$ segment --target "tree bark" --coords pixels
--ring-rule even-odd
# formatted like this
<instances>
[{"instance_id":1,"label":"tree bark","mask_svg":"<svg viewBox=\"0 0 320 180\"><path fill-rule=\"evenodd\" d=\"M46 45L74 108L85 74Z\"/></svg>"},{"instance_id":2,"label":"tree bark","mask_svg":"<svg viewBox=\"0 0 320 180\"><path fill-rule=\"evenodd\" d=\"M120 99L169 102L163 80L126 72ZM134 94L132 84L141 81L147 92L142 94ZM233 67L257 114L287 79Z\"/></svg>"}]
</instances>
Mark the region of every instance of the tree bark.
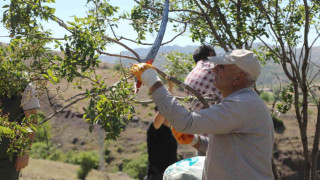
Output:
<instances>
[{"instance_id":1,"label":"tree bark","mask_svg":"<svg viewBox=\"0 0 320 180\"><path fill-rule=\"evenodd\" d=\"M320 106L318 103L317 105L317 116L316 129L314 138L312 154L312 161L311 178L313 180L317 180L318 178L317 166L318 160L319 143L320 129ZM320 99L319 97L319 101L320 103Z\"/></svg>"}]
</instances>

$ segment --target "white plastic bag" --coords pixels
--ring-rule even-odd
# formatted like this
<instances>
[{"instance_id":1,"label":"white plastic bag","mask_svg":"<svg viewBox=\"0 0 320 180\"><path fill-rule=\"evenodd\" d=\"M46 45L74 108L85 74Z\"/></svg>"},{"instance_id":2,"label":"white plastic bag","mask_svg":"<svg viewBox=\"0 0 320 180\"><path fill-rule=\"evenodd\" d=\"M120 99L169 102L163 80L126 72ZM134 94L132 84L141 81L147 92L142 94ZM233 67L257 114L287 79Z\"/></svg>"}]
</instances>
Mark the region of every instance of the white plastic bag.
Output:
<instances>
[{"instance_id":1,"label":"white plastic bag","mask_svg":"<svg viewBox=\"0 0 320 180\"><path fill-rule=\"evenodd\" d=\"M163 180L201 180L202 178L202 174L205 158L205 156L196 156L196 157L185 159L177 162L169 166L165 171L163 176Z\"/></svg>"}]
</instances>

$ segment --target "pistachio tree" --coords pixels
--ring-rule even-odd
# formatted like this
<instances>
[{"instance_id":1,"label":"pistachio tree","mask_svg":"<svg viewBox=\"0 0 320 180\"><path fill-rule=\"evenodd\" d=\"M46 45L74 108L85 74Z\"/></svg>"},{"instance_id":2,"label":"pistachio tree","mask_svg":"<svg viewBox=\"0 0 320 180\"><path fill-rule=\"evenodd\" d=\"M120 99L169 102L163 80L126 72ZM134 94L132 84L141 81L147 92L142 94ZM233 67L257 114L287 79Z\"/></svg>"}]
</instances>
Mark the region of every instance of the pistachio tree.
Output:
<instances>
[{"instance_id":1,"label":"pistachio tree","mask_svg":"<svg viewBox=\"0 0 320 180\"><path fill-rule=\"evenodd\" d=\"M153 12L154 16L161 16L159 25L152 28L160 31L154 43L149 53L145 59L141 59L139 55L124 43L121 41L130 41L130 39L116 36L116 30L120 19L125 20L129 16L135 19L146 14L137 9L130 14L126 13L115 16L119 8L109 4L107 0L87 0L88 11L85 17L74 16L72 21L65 22L55 15L55 10L51 5L55 0L10 0L2 7L4 11L1 21L10 35L10 43L0 46L0 71L0 83L2 87L0 91L1 95L9 97L20 94L27 82L33 82L37 87L38 91L48 92L47 88L48 82L59 87L61 81L73 82L82 93L77 94L66 100L68 104L56 110L43 121L37 123L28 119L23 120L21 126L24 131L8 131L14 127L21 127L16 122L9 122L4 114L0 122L1 132L0 137L14 138L21 132L23 137L29 132L37 128L33 126L41 125L65 109L81 101L87 101L88 106L84 108L83 119L90 124L89 131L92 131L94 125L98 124L106 133L105 140L115 140L120 134L127 122L132 118L135 111L133 106L134 90L132 81L128 80L131 76L126 69L121 69L122 74L116 84L106 84L107 74L99 75L96 71L100 64L99 58L101 54L131 59L141 62L154 59L160 46L165 31L168 14L169 3L159 4L159 8L163 8L164 13ZM119 45L131 52L134 56L129 56L109 53L107 47L113 44ZM53 30L46 27L41 22L55 23L65 30L65 34L61 37L53 37ZM27 152L22 150L31 142L20 139L24 144L12 141L11 146L16 148L9 152ZM142 26L131 23L132 27L138 32ZM138 34L137 41L144 40L145 33ZM182 83L172 77L167 77L180 85ZM54 46L55 50L48 48L49 44ZM163 76L167 76L164 72L157 70ZM193 90L196 94L199 98L199 93ZM91 84L86 86L84 82ZM187 89L192 89L187 85Z\"/></svg>"},{"instance_id":2,"label":"pistachio tree","mask_svg":"<svg viewBox=\"0 0 320 180\"><path fill-rule=\"evenodd\" d=\"M3 25L7 30L11 39L9 43L0 45L0 72L1 96L11 97L20 93L24 90L26 83L33 82L37 87L37 91L45 91L49 82L58 86L61 81L75 82L77 86L83 93L78 94L69 99L67 105L59 109L54 109L54 113L46 118L43 122L34 122L30 123L29 119L24 120L21 125L13 122L8 122L8 118L5 114L1 114L1 137L6 137L10 139L14 139L18 136L24 137L31 130L35 130L34 126L39 125L50 119L55 115L70 106L84 100L88 101L88 106L84 108L84 120L90 124L89 130L92 131L93 125L97 124L106 131L106 135L105 139L110 139L115 140L119 135L125 124L133 117L134 109L132 103L134 95L132 83L126 78L130 75L124 70L117 84L106 84L106 77L97 74L96 70L99 66L100 62L99 58L100 54L108 54L106 50L107 45L115 43L120 45L133 52L130 48L115 38L111 38L106 32L107 29L116 26L117 19L111 17L117 12L118 7L110 6L107 1L93 0L87 0L87 6L88 8L86 17L74 17L73 21L65 22L55 15L55 9L51 7L54 0L13 0L5 1L3 8L4 12L1 17L1 21ZM42 22L56 23L65 30L65 34L61 37L53 37L53 30L44 26ZM27 147L30 142L20 138L18 142L12 141L11 146L14 147L9 153L20 152ZM91 85L90 88L82 85L81 81L87 81ZM55 49L48 48L49 44L54 46ZM139 55L135 53L136 57L133 59L138 59ZM60 51L58 54L54 51Z\"/></svg>"},{"instance_id":3,"label":"pistachio tree","mask_svg":"<svg viewBox=\"0 0 320 180\"><path fill-rule=\"evenodd\" d=\"M320 45L318 39L320 35L319 30L319 1L309 1L305 0L301 1L293 0L284 1L274 0L269 1L261 0L226 0L228 1L214 0L210 1L204 0L190 0L186 1L176 0L171 0L171 4L169 20L177 33L187 34L195 41L205 42L222 49L228 51L237 48L251 49L257 53L262 64L266 63L266 61L272 61L280 65L290 83L285 83L284 91L281 96L282 100L277 106L280 112L284 113L292 108L295 113L296 118L300 131L299 131L304 159L304 179L318 179L317 166L320 123L319 115L315 122L316 131L313 137L307 137L309 119L308 110L312 101L319 108L319 100L313 90L319 87L315 85L319 72L319 64L317 57L312 56L313 48L316 45ZM162 10L156 6L162 1L158 0L151 1L149 0L135 0L141 6L135 9L149 14L141 17L144 22L152 23L151 19L157 18L154 12ZM142 35L147 31L149 26L144 26L138 29ZM308 144L312 144L311 148Z\"/></svg>"},{"instance_id":4,"label":"pistachio tree","mask_svg":"<svg viewBox=\"0 0 320 180\"><path fill-rule=\"evenodd\" d=\"M265 53L264 58L273 60L281 65L287 77L291 83L287 89L293 96L285 96L285 102L293 105L300 132L301 141L303 150L305 166L304 173L304 179L318 179L317 165L320 123L319 114L315 124L316 130L313 138L307 136L308 128L308 123L310 122L308 110L312 98L318 108L319 106L319 100L315 95L311 93L314 85L315 79L319 73L319 68L312 54L313 47L316 43L320 35L317 30L320 24L319 17L320 13L319 2L315 1L293 1L283 2L279 1L269 2L258 1L254 3L264 16L268 29L268 37L275 43L272 45L268 44L262 37L259 37L264 45L262 49ZM312 147L307 146L311 140Z\"/></svg>"}]
</instances>

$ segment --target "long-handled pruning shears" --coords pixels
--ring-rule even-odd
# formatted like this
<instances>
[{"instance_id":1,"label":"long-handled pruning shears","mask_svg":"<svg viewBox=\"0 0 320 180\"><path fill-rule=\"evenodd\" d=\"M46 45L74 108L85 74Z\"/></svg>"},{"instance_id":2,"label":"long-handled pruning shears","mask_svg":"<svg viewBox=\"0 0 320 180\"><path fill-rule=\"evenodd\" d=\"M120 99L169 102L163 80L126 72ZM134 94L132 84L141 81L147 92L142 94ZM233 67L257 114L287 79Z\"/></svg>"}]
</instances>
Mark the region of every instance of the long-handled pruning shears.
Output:
<instances>
[{"instance_id":1,"label":"long-handled pruning shears","mask_svg":"<svg viewBox=\"0 0 320 180\"><path fill-rule=\"evenodd\" d=\"M164 8L163 12L163 16L159 32L154 43L145 59L139 62L143 63L144 62L150 64L152 64L157 54L164 36L167 24L168 19L169 7L169 0L165 0ZM136 79L135 82L135 93L138 93L142 83Z\"/></svg>"}]
</instances>

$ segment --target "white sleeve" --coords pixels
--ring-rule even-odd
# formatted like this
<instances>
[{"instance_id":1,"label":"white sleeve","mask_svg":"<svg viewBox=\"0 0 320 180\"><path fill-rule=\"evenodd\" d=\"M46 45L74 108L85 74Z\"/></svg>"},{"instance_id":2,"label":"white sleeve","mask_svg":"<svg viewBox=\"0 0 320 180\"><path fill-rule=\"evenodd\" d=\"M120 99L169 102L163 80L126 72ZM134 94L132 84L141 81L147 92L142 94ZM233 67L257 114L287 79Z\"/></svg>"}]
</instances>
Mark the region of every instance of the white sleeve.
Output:
<instances>
[{"instance_id":1,"label":"white sleeve","mask_svg":"<svg viewBox=\"0 0 320 180\"><path fill-rule=\"evenodd\" d=\"M190 112L183 106L162 86L154 91L152 94L155 104L159 107L159 111L170 123L177 131L190 134L223 134L234 133L239 131L243 132L243 128L250 128L245 126L248 121L246 118L249 113L246 112L250 110L254 111L254 109L250 109L253 105L253 104L249 107L247 103L242 102L238 100L234 101L226 99L225 98L224 102L199 111Z\"/></svg>"},{"instance_id":2,"label":"white sleeve","mask_svg":"<svg viewBox=\"0 0 320 180\"><path fill-rule=\"evenodd\" d=\"M22 97L21 104L22 107L24 111L40 107L40 105L37 92L36 91L35 86L33 84L29 83L26 87Z\"/></svg>"}]
</instances>

